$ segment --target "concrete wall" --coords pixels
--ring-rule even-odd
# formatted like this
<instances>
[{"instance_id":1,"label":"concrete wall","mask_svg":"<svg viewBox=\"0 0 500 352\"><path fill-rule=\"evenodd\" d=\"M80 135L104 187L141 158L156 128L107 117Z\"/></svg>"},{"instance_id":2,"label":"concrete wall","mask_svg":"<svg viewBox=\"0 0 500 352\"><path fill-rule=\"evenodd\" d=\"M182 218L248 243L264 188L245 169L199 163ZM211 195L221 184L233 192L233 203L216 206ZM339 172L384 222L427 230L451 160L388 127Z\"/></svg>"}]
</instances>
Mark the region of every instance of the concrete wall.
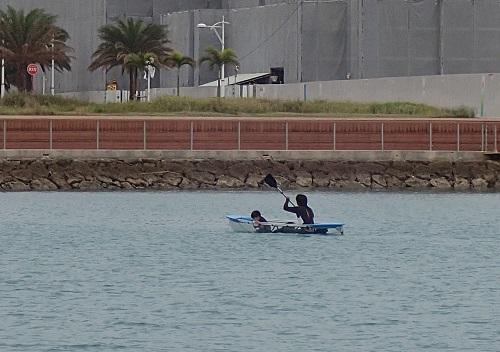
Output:
<instances>
[{"instance_id":1,"label":"concrete wall","mask_svg":"<svg viewBox=\"0 0 500 352\"><path fill-rule=\"evenodd\" d=\"M461 74L457 75L442 75L407 77L377 78L373 79L353 80L319 81L303 83L295 83L279 85L264 85L236 87L232 86L225 87L227 97L239 97L242 90L242 97L253 97L290 100L320 100L366 102L389 102L400 101L420 103L441 107L452 108L463 106L473 108L478 116L500 117L500 74ZM216 87L181 87L181 96L203 97L216 96ZM87 92L72 92L71 96L90 101L102 102L103 96L91 95ZM152 97L164 95L176 95L176 88L165 89L153 89Z\"/></svg>"}]
</instances>

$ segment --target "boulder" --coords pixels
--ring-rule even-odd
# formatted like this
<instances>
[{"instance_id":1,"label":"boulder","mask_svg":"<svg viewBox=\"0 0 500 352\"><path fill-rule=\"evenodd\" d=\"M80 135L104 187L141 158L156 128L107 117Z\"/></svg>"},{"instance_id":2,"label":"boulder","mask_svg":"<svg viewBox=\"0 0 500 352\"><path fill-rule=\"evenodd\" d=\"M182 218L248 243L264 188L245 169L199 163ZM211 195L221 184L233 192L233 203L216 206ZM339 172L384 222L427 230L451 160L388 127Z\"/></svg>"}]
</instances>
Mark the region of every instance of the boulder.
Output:
<instances>
[{"instance_id":1,"label":"boulder","mask_svg":"<svg viewBox=\"0 0 500 352\"><path fill-rule=\"evenodd\" d=\"M427 180L421 179L414 176L410 176L409 178L405 180L404 184L406 187L415 188L425 188L429 186L429 181Z\"/></svg>"},{"instance_id":2,"label":"boulder","mask_svg":"<svg viewBox=\"0 0 500 352\"><path fill-rule=\"evenodd\" d=\"M13 191L28 191L31 189L29 185L24 183L20 181L10 181L12 182L8 182L3 185L3 189Z\"/></svg>"},{"instance_id":3,"label":"boulder","mask_svg":"<svg viewBox=\"0 0 500 352\"><path fill-rule=\"evenodd\" d=\"M247 162L242 162L230 166L225 172L230 176L238 179L243 182L245 181L248 176L249 173L253 170L253 166L251 163Z\"/></svg>"},{"instance_id":4,"label":"boulder","mask_svg":"<svg viewBox=\"0 0 500 352\"><path fill-rule=\"evenodd\" d=\"M143 188L148 186L148 183L144 180L140 178L134 178L130 177L125 180L135 188Z\"/></svg>"},{"instance_id":5,"label":"boulder","mask_svg":"<svg viewBox=\"0 0 500 352\"><path fill-rule=\"evenodd\" d=\"M330 182L330 176L321 171L316 171L312 173L312 185L315 187L320 187L324 188L328 187Z\"/></svg>"},{"instance_id":6,"label":"boulder","mask_svg":"<svg viewBox=\"0 0 500 352\"><path fill-rule=\"evenodd\" d=\"M25 183L29 183L34 177L33 172L29 169L19 169L15 170L12 170L10 174L17 179L24 182Z\"/></svg>"},{"instance_id":7,"label":"boulder","mask_svg":"<svg viewBox=\"0 0 500 352\"><path fill-rule=\"evenodd\" d=\"M162 180L167 184L176 187L181 183L183 179L182 175L176 172L168 172L170 173L166 173L162 176ZM158 182L161 183L161 182L162 181Z\"/></svg>"},{"instance_id":8,"label":"boulder","mask_svg":"<svg viewBox=\"0 0 500 352\"><path fill-rule=\"evenodd\" d=\"M297 186L302 187L311 187L313 182L312 176L309 172L305 171L299 171L295 172L295 182Z\"/></svg>"},{"instance_id":9,"label":"boulder","mask_svg":"<svg viewBox=\"0 0 500 352\"><path fill-rule=\"evenodd\" d=\"M205 171L193 171L185 176L189 178L194 181L198 181L201 184L205 183L206 184L210 184L214 185L215 183L216 177L212 173Z\"/></svg>"},{"instance_id":10,"label":"boulder","mask_svg":"<svg viewBox=\"0 0 500 352\"><path fill-rule=\"evenodd\" d=\"M456 190L466 190L470 189L471 186L469 180L465 178L461 177L456 177L454 182L453 187Z\"/></svg>"},{"instance_id":11,"label":"boulder","mask_svg":"<svg viewBox=\"0 0 500 352\"><path fill-rule=\"evenodd\" d=\"M100 190L103 188L101 183L99 181L95 180L91 181L85 180L77 184L72 184L72 187L76 187L80 190L85 191L95 191Z\"/></svg>"},{"instance_id":12,"label":"boulder","mask_svg":"<svg viewBox=\"0 0 500 352\"><path fill-rule=\"evenodd\" d=\"M488 188L488 182L485 180L481 178L475 178L471 180L471 187L476 190L482 190Z\"/></svg>"},{"instance_id":13,"label":"boulder","mask_svg":"<svg viewBox=\"0 0 500 352\"><path fill-rule=\"evenodd\" d=\"M435 178L431 179L429 185L432 187L439 189L449 189L452 187L449 181L444 177L437 177L439 178Z\"/></svg>"},{"instance_id":14,"label":"boulder","mask_svg":"<svg viewBox=\"0 0 500 352\"><path fill-rule=\"evenodd\" d=\"M373 175L372 176L372 184L371 182L372 187L377 188L386 188L387 186L387 182L384 176L383 175L375 174Z\"/></svg>"},{"instance_id":15,"label":"boulder","mask_svg":"<svg viewBox=\"0 0 500 352\"><path fill-rule=\"evenodd\" d=\"M356 175L355 181L367 187L371 187L371 178L370 174L363 173Z\"/></svg>"},{"instance_id":16,"label":"boulder","mask_svg":"<svg viewBox=\"0 0 500 352\"><path fill-rule=\"evenodd\" d=\"M198 183L186 177L183 177L181 182L178 186L182 189L196 189L200 187Z\"/></svg>"},{"instance_id":17,"label":"boulder","mask_svg":"<svg viewBox=\"0 0 500 352\"><path fill-rule=\"evenodd\" d=\"M263 185L262 180L264 179L265 175L257 174L250 174L245 181L246 186L253 188L258 188L262 186Z\"/></svg>"},{"instance_id":18,"label":"boulder","mask_svg":"<svg viewBox=\"0 0 500 352\"><path fill-rule=\"evenodd\" d=\"M36 179L31 182L31 188L32 190L41 191L46 191L57 190L58 188L54 183L47 179L43 178L41 179Z\"/></svg>"},{"instance_id":19,"label":"boulder","mask_svg":"<svg viewBox=\"0 0 500 352\"><path fill-rule=\"evenodd\" d=\"M343 189L348 190L364 190L368 189L367 187L360 183L352 180L339 180L330 183L330 187L333 188Z\"/></svg>"},{"instance_id":20,"label":"boulder","mask_svg":"<svg viewBox=\"0 0 500 352\"><path fill-rule=\"evenodd\" d=\"M240 188L245 186L245 185L242 181L237 178L231 176L225 175L221 175L217 180L217 184L216 182L217 187L226 188Z\"/></svg>"}]
</instances>

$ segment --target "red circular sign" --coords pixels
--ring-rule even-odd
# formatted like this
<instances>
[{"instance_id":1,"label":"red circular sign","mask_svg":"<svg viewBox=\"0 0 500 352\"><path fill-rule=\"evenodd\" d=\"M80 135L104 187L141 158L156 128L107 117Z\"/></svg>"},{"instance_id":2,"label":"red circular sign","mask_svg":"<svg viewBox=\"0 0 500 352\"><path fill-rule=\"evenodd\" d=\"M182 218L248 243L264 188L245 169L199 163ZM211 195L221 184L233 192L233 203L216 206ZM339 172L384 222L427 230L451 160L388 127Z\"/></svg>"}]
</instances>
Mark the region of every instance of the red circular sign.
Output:
<instances>
[{"instance_id":1,"label":"red circular sign","mask_svg":"<svg viewBox=\"0 0 500 352\"><path fill-rule=\"evenodd\" d=\"M35 64L30 64L27 66L27 70L28 74L32 75L33 76L37 74L38 70L38 66Z\"/></svg>"}]
</instances>

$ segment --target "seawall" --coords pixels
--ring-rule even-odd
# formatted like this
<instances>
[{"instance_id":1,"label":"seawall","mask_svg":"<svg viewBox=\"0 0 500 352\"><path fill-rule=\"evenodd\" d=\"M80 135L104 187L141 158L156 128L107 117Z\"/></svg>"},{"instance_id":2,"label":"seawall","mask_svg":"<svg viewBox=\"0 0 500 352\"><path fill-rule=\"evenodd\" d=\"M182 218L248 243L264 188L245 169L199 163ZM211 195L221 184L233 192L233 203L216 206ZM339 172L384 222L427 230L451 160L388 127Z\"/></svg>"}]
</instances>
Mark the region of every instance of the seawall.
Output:
<instances>
[{"instance_id":1,"label":"seawall","mask_svg":"<svg viewBox=\"0 0 500 352\"><path fill-rule=\"evenodd\" d=\"M268 173L272 173L285 189L309 188L344 190L393 189L420 189L500 191L500 162L485 160L481 154L446 154L436 158L429 154L394 154L383 157L371 154L371 158L354 157L320 158L278 158L279 154L263 154L237 158L232 154L221 153L210 158L203 158L197 154L182 159L157 156L153 158L124 156L104 157L100 155L77 159L62 155L47 155L35 158L32 151L22 157L0 156L0 189L4 191L41 191L74 190L91 191L148 189L157 190L230 189L259 189L261 180Z\"/></svg>"}]
</instances>

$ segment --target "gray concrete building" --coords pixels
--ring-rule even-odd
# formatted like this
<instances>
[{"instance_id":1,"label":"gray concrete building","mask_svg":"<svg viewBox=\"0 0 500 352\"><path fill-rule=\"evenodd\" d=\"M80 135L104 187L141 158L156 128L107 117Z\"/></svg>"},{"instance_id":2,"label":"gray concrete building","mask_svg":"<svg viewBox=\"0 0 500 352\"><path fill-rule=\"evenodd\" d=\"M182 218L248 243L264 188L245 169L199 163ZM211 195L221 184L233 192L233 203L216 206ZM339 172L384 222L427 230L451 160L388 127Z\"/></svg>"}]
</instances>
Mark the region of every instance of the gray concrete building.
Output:
<instances>
[{"instance_id":1,"label":"gray concrete building","mask_svg":"<svg viewBox=\"0 0 500 352\"><path fill-rule=\"evenodd\" d=\"M37 7L58 15L58 24L71 34L69 45L75 49L72 71L56 75L56 92L104 90L106 81L116 79L124 90L127 86L126 77L121 77L121 70L89 72L87 68L91 60L91 55L98 45L97 31L99 27L120 17L130 16L168 25L173 47L196 59L200 58L208 45L220 46L214 32L196 27L199 22L210 24L220 21L223 15L230 24L226 26L226 47L234 48L240 60L240 73L268 72L272 68L283 68L286 83L363 78L494 72L500 71L500 1L494 0L183 0L0 0L0 9L10 5L16 8L31 9ZM193 69L183 68L182 86L195 86L215 79L216 75L203 65ZM175 73L162 69L152 82L153 87L175 87ZM37 90L41 89L42 76L37 76L36 81ZM230 67L227 74L234 74Z\"/></svg>"}]
</instances>

